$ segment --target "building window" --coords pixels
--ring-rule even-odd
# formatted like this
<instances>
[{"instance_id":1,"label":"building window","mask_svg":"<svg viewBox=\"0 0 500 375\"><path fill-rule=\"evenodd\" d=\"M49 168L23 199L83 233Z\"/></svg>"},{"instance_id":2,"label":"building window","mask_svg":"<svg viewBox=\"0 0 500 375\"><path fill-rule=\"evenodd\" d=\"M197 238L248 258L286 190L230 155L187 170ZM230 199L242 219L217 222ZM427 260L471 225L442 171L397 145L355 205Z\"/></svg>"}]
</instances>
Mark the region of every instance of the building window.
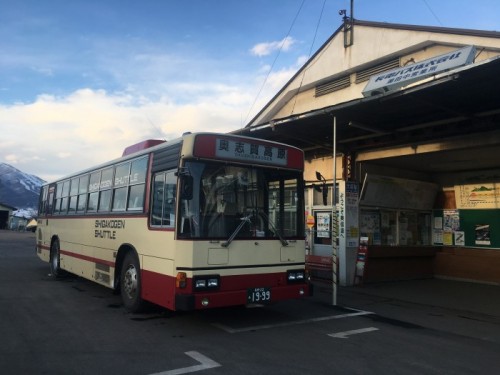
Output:
<instances>
[{"instance_id":1,"label":"building window","mask_svg":"<svg viewBox=\"0 0 500 375\"><path fill-rule=\"evenodd\" d=\"M407 210L369 209L360 209L360 235L369 239L369 244L373 245L396 246L424 246L431 245L431 212L426 212Z\"/></svg>"}]
</instances>

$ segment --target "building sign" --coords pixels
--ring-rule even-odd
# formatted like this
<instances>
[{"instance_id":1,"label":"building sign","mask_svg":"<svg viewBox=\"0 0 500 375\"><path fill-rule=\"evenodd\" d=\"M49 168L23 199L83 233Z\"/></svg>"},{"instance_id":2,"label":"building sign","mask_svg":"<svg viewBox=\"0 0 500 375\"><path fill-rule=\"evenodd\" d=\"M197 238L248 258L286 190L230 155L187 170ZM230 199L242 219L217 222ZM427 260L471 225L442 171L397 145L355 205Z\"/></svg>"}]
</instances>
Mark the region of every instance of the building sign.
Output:
<instances>
[{"instance_id":1,"label":"building sign","mask_svg":"<svg viewBox=\"0 0 500 375\"><path fill-rule=\"evenodd\" d=\"M359 243L359 214L358 216L359 209L358 205L359 197L359 186L356 182L346 181L339 182L339 209L338 213L339 225L339 242L341 246L348 247L357 247Z\"/></svg>"},{"instance_id":2,"label":"building sign","mask_svg":"<svg viewBox=\"0 0 500 375\"><path fill-rule=\"evenodd\" d=\"M251 162L253 161L260 164L269 164L273 165L286 166L288 161L288 153L286 147L277 147L237 140L223 139L216 138L216 146L215 155L217 158L224 159L239 160L247 162Z\"/></svg>"},{"instance_id":3,"label":"building sign","mask_svg":"<svg viewBox=\"0 0 500 375\"><path fill-rule=\"evenodd\" d=\"M421 80L435 74L439 73L465 65L472 63L474 59L476 50L474 46L468 46L463 48L438 56L409 65L391 70L372 76L362 93L365 97L396 90L411 83Z\"/></svg>"}]
</instances>

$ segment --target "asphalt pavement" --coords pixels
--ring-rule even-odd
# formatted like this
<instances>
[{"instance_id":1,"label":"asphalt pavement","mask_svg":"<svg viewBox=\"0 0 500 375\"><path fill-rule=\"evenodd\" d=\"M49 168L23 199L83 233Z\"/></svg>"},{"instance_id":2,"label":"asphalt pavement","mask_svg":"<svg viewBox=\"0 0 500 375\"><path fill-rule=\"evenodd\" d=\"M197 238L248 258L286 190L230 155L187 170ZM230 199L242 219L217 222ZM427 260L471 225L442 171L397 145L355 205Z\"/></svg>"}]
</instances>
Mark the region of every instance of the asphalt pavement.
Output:
<instances>
[{"instance_id":1,"label":"asphalt pavement","mask_svg":"<svg viewBox=\"0 0 500 375\"><path fill-rule=\"evenodd\" d=\"M368 284L350 287L338 287L336 301L338 306L372 312L378 316L392 321L396 324L406 324L438 330L445 330L457 334L500 343L500 285L494 285L452 280L436 279L424 279ZM332 288L330 284L320 283L315 283L315 298L327 304L333 304Z\"/></svg>"},{"instance_id":2,"label":"asphalt pavement","mask_svg":"<svg viewBox=\"0 0 500 375\"><path fill-rule=\"evenodd\" d=\"M174 374L193 372L212 374L380 374L395 373L403 375L440 374L497 374L500 362L500 286L434 279L404 281L338 288L337 306L332 307L331 285L315 285L315 296L305 299L285 301L256 308L239 307L179 313L173 313L154 308L144 314L130 314L123 308L119 297L106 288L75 276L54 280L49 277L49 266L38 259L35 252L36 234L0 231L0 330L3 339L0 343L0 374L99 374L104 373L129 375Z\"/></svg>"}]
</instances>

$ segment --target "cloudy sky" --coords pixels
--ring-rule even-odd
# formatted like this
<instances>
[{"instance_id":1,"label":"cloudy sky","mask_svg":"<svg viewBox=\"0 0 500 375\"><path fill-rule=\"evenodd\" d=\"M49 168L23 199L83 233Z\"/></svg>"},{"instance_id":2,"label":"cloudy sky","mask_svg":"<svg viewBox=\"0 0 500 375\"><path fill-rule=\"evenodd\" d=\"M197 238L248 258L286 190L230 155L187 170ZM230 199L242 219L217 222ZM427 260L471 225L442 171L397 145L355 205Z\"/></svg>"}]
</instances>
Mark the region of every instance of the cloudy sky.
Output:
<instances>
[{"instance_id":1,"label":"cloudy sky","mask_svg":"<svg viewBox=\"0 0 500 375\"><path fill-rule=\"evenodd\" d=\"M341 24L339 10L349 8L348 0L17 0L0 0L0 161L49 181L118 157L126 146L150 138L172 139L187 131L232 131L245 126L252 118ZM492 0L355 0L354 18L373 21L490 30L500 30L500 2Z\"/></svg>"}]
</instances>

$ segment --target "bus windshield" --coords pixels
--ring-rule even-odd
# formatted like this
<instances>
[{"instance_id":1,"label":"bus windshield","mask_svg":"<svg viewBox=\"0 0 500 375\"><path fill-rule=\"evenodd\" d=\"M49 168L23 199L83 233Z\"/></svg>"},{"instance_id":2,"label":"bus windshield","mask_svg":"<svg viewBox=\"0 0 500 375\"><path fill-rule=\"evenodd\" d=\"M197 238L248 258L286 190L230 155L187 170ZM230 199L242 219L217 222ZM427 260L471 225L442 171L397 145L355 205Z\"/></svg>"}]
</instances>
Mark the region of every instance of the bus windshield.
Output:
<instances>
[{"instance_id":1,"label":"bus windshield","mask_svg":"<svg viewBox=\"0 0 500 375\"><path fill-rule=\"evenodd\" d=\"M298 171L286 171L260 167L223 164L215 162L185 162L182 174L190 178L189 194L179 200L178 212L180 213L178 229L178 238L187 238L229 240L235 238L277 238L286 244L285 238L303 237L304 229L304 216L302 208L303 190L302 173Z\"/></svg>"}]
</instances>

